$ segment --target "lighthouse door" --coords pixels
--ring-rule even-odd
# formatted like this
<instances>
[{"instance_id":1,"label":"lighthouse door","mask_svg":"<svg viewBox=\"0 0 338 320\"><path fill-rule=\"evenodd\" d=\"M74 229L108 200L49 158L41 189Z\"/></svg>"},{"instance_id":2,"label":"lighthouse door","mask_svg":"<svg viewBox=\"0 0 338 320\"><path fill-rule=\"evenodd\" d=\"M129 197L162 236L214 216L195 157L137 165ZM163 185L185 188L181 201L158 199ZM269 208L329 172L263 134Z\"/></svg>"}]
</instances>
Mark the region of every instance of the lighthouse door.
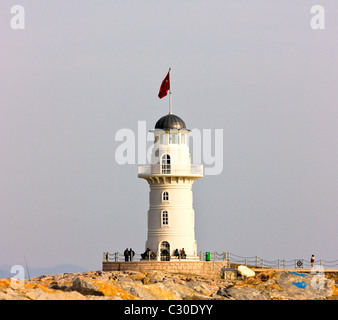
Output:
<instances>
[{"instance_id":1,"label":"lighthouse door","mask_svg":"<svg viewBox=\"0 0 338 320\"><path fill-rule=\"evenodd\" d=\"M170 244L166 241L162 241L160 247L160 255L161 261L170 261Z\"/></svg>"}]
</instances>

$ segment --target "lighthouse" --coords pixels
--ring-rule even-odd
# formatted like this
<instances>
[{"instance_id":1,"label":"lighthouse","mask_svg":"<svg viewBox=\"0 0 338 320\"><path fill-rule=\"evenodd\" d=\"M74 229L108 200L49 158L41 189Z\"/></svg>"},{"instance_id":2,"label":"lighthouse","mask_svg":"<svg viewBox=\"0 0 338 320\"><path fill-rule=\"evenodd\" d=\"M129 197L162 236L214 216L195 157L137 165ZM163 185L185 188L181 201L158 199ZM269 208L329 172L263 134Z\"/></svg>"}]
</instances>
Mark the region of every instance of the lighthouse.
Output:
<instances>
[{"instance_id":1,"label":"lighthouse","mask_svg":"<svg viewBox=\"0 0 338 320\"><path fill-rule=\"evenodd\" d=\"M170 113L162 117L157 121L153 130L149 130L154 134L154 144L152 148L151 161L150 165L140 165L138 168L138 177L147 180L150 188L149 197L149 209L147 215L147 220L148 230L145 248L149 248L152 252L156 254L156 259L160 261L168 261L178 257L174 255L176 248L179 253L183 248L186 255L185 260L198 260L197 249L197 245L195 237L195 215L193 207L193 197L192 186L195 180L203 177L203 165L192 165L188 143L188 135L190 131L183 120L170 112Z\"/></svg>"},{"instance_id":2,"label":"lighthouse","mask_svg":"<svg viewBox=\"0 0 338 320\"><path fill-rule=\"evenodd\" d=\"M149 188L149 207L146 213L147 229L147 237L145 243L145 252L141 254L141 261L129 260L127 255L124 263L119 261L119 253L115 252L113 261L110 252L104 252L104 258L102 266L102 271L120 271L133 270L143 272L154 270L170 272L180 272L201 275L220 276L223 268L228 266L227 261L215 261L211 264L206 254L206 261L200 261L195 234L195 213L193 205L193 196L192 187L195 180L204 177L202 164L192 164L189 148L189 130L182 118L172 113L170 82L170 70L162 82L158 96L161 99L169 94L169 113L159 118L149 131L153 136L153 144L149 149L145 147L148 163L138 166L138 177L147 181ZM194 149L198 146L194 142Z\"/></svg>"}]
</instances>

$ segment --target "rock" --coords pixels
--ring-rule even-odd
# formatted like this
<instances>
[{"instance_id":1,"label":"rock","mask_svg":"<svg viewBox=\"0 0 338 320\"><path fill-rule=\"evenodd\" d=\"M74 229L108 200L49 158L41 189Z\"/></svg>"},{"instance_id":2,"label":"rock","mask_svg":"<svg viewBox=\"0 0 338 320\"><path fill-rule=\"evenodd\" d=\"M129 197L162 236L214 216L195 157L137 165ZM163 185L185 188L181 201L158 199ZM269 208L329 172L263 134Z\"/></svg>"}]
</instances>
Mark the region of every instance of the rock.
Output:
<instances>
[{"instance_id":1,"label":"rock","mask_svg":"<svg viewBox=\"0 0 338 320\"><path fill-rule=\"evenodd\" d=\"M226 293L231 297L237 300L267 300L265 296L258 291L257 289L249 287L240 287L238 288L233 288L225 289Z\"/></svg>"},{"instance_id":2,"label":"rock","mask_svg":"<svg viewBox=\"0 0 338 320\"><path fill-rule=\"evenodd\" d=\"M266 293L272 299L278 299L301 300L321 300L326 298L332 296L333 291L334 281L329 279L325 279L325 275L316 275L293 272L282 272L276 282L284 290L275 291Z\"/></svg>"},{"instance_id":3,"label":"rock","mask_svg":"<svg viewBox=\"0 0 338 320\"><path fill-rule=\"evenodd\" d=\"M42 288L38 288L36 289L30 289L25 292L25 296L29 298L27 299L34 300L86 300L85 296L76 291L70 292L65 292L58 290L54 292L47 292L41 289Z\"/></svg>"},{"instance_id":4,"label":"rock","mask_svg":"<svg viewBox=\"0 0 338 320\"><path fill-rule=\"evenodd\" d=\"M243 276L246 277L251 277L255 276L255 272L247 267L242 265L241 264L238 268L239 273Z\"/></svg>"},{"instance_id":5,"label":"rock","mask_svg":"<svg viewBox=\"0 0 338 320\"><path fill-rule=\"evenodd\" d=\"M127 281L125 282L120 282L119 285L120 288L128 293L129 293L129 295L134 297L134 299L147 300L159 300L159 292L157 291L155 295L152 291L153 290L149 290L149 286L141 284L141 282L135 283Z\"/></svg>"},{"instance_id":6,"label":"rock","mask_svg":"<svg viewBox=\"0 0 338 320\"><path fill-rule=\"evenodd\" d=\"M0 292L0 300L31 300L26 296L21 294L18 290L14 290L10 288L8 288L1 291Z\"/></svg>"},{"instance_id":7,"label":"rock","mask_svg":"<svg viewBox=\"0 0 338 320\"><path fill-rule=\"evenodd\" d=\"M156 283L160 281L163 281L166 276L166 274L162 272L158 271L149 271L151 272L147 273L147 278L149 278L149 282L152 283Z\"/></svg>"},{"instance_id":8,"label":"rock","mask_svg":"<svg viewBox=\"0 0 338 320\"><path fill-rule=\"evenodd\" d=\"M267 281L271 278L272 274L270 273L262 273L260 276L260 280L263 282Z\"/></svg>"},{"instance_id":9,"label":"rock","mask_svg":"<svg viewBox=\"0 0 338 320\"><path fill-rule=\"evenodd\" d=\"M213 292L207 286L202 283L201 283L198 281L190 281L186 283L185 286L192 289L192 290L197 293L194 295L198 295L200 296L202 295L208 297Z\"/></svg>"},{"instance_id":10,"label":"rock","mask_svg":"<svg viewBox=\"0 0 338 320\"><path fill-rule=\"evenodd\" d=\"M99 296L103 296L104 294L99 290L98 290L97 286L95 286L89 282L85 280L78 277L73 282L73 284L72 289L84 295L90 295Z\"/></svg>"},{"instance_id":11,"label":"rock","mask_svg":"<svg viewBox=\"0 0 338 320\"><path fill-rule=\"evenodd\" d=\"M217 299L217 296L219 296L225 299L236 300L235 298L231 296L231 295L226 288L221 288L216 292L216 296L214 293L211 295L212 297Z\"/></svg>"},{"instance_id":12,"label":"rock","mask_svg":"<svg viewBox=\"0 0 338 320\"><path fill-rule=\"evenodd\" d=\"M99 280L95 280L93 283L98 289L100 291L107 297L111 300L113 299L116 300L137 300L138 298L119 287L118 285L109 281Z\"/></svg>"},{"instance_id":13,"label":"rock","mask_svg":"<svg viewBox=\"0 0 338 320\"><path fill-rule=\"evenodd\" d=\"M338 279L337 275L305 274L294 272L268 270L257 272L255 276L243 280L207 279L202 277L180 274L173 274L165 272L153 271L146 273L134 271L94 272L61 274L52 276L42 276L25 281L23 287L12 289L10 279L0 279L0 300L198 300L252 300L277 299L281 300L332 299L338 299L338 290L335 283Z\"/></svg>"},{"instance_id":14,"label":"rock","mask_svg":"<svg viewBox=\"0 0 338 320\"><path fill-rule=\"evenodd\" d=\"M145 279L146 277L147 276L143 273L140 272L136 272L130 276L131 279L135 281L141 281Z\"/></svg>"},{"instance_id":15,"label":"rock","mask_svg":"<svg viewBox=\"0 0 338 320\"><path fill-rule=\"evenodd\" d=\"M48 288L56 290L67 291L72 291L72 287L70 286L65 285L61 285L58 281L53 281L48 287Z\"/></svg>"}]
</instances>

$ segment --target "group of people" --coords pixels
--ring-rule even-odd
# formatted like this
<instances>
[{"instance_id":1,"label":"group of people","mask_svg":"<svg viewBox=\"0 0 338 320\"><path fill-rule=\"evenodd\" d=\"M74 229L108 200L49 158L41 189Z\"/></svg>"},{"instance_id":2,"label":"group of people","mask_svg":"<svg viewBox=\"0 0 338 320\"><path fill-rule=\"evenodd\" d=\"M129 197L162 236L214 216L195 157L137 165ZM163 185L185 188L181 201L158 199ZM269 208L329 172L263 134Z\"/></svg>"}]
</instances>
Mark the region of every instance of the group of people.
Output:
<instances>
[{"instance_id":1,"label":"group of people","mask_svg":"<svg viewBox=\"0 0 338 320\"><path fill-rule=\"evenodd\" d=\"M144 259L154 259L156 258L156 254L152 252L148 247L145 252L141 254L141 258ZM181 250L175 249L173 256L183 259L186 259L187 256L183 247ZM162 254L166 252L166 250L165 250L161 252L163 253ZM126 261L128 261L127 259ZM126 254L125 255L126 257Z\"/></svg>"},{"instance_id":2,"label":"group of people","mask_svg":"<svg viewBox=\"0 0 338 320\"><path fill-rule=\"evenodd\" d=\"M175 249L174 254L174 256L182 259L186 259L186 255L187 256L183 247L180 251L177 249Z\"/></svg>"},{"instance_id":3,"label":"group of people","mask_svg":"<svg viewBox=\"0 0 338 320\"><path fill-rule=\"evenodd\" d=\"M141 253L141 258L144 259L150 259L150 258L154 259L156 256L148 247L145 252L142 255Z\"/></svg>"},{"instance_id":4,"label":"group of people","mask_svg":"<svg viewBox=\"0 0 338 320\"><path fill-rule=\"evenodd\" d=\"M134 255L135 257L135 253L132 249L131 247L129 251L127 247L126 250L124 252L125 261L127 262L128 261L133 261Z\"/></svg>"}]
</instances>

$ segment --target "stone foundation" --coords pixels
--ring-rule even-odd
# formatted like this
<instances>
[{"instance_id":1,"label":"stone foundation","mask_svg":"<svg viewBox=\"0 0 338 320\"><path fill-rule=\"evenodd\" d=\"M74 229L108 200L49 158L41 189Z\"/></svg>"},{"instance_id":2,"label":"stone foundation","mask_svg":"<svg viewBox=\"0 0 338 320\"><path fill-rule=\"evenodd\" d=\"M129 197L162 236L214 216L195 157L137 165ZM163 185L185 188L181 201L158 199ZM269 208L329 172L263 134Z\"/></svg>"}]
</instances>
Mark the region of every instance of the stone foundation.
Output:
<instances>
[{"instance_id":1,"label":"stone foundation","mask_svg":"<svg viewBox=\"0 0 338 320\"><path fill-rule=\"evenodd\" d=\"M155 270L160 271L176 273L184 273L197 275L202 276L212 276L221 277L222 274L221 269L227 267L227 261L180 261L144 261L122 262L103 262L102 271L132 271L147 272Z\"/></svg>"}]
</instances>

